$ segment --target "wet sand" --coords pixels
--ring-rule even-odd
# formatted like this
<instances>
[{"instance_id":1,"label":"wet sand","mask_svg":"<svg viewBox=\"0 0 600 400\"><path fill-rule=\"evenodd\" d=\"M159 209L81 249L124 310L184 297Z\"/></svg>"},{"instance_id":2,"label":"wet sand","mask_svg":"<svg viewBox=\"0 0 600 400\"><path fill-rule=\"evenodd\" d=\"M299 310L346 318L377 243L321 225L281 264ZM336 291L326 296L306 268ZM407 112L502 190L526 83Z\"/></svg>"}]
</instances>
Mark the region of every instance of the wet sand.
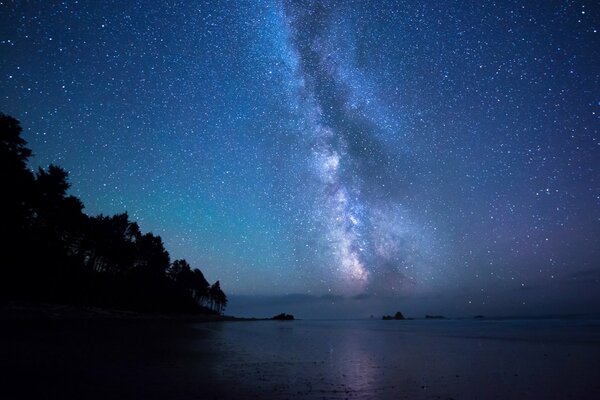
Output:
<instances>
[{"instance_id":1,"label":"wet sand","mask_svg":"<svg viewBox=\"0 0 600 400\"><path fill-rule=\"evenodd\" d=\"M299 321L213 322L197 323L173 320L89 319L75 320L36 320L2 321L0 355L0 399L271 399L290 398L325 399L584 399L600 398L600 321Z\"/></svg>"}]
</instances>

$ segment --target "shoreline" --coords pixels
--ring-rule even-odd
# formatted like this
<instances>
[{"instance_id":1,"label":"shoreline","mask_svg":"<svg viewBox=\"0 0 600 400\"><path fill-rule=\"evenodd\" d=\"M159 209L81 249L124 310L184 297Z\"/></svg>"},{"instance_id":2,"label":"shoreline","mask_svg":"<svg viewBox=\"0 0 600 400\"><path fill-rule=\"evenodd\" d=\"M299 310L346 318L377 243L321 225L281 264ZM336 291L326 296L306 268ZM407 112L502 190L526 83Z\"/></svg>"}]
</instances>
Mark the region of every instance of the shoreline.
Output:
<instances>
[{"instance_id":1,"label":"shoreline","mask_svg":"<svg viewBox=\"0 0 600 400\"><path fill-rule=\"evenodd\" d=\"M270 320L267 318L247 318L224 315L206 314L173 314L147 313L125 310L111 309L92 306L81 306L64 304L48 303L42 303L15 301L9 301L0 305L0 321L37 321L41 320L50 321L93 320L156 321L207 322L230 322L253 321Z\"/></svg>"},{"instance_id":2,"label":"shoreline","mask_svg":"<svg viewBox=\"0 0 600 400\"><path fill-rule=\"evenodd\" d=\"M156 320L191 322L232 322L255 321L273 321L277 319L267 317L263 318L253 317L239 317L228 315L204 314L180 314L150 313L90 306L26 301L7 301L0 303L0 321L71 320L118 320L129 321ZM502 316L468 317L447 317L436 319L421 317L408 317L403 320L396 321L396 323L405 323L409 321L430 321L434 322L453 321L495 321L560 320L576 321L581 320L600 320L600 314L594 313L581 313L575 314L540 315L534 316ZM295 318L295 320L351 321L360 320L382 320L379 318L321 318L315 319Z\"/></svg>"}]
</instances>

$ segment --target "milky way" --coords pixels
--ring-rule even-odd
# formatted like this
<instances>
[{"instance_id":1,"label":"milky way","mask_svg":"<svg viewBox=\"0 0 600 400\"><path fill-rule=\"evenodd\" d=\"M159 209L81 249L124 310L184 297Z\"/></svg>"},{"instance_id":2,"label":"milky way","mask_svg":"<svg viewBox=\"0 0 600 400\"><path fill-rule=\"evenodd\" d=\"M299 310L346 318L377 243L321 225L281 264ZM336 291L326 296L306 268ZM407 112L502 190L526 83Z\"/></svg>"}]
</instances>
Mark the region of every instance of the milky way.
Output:
<instances>
[{"instance_id":1,"label":"milky way","mask_svg":"<svg viewBox=\"0 0 600 400\"><path fill-rule=\"evenodd\" d=\"M323 237L329 258L325 261L332 287L339 293L350 294L367 290L375 278L384 276L390 290L397 290L415 278L406 272L416 268L408 261L409 251L402 243L410 239L407 227L410 223L402 217L401 205L385 194L385 181L374 187L367 186L368 174L361 170L361 161L354 153L357 149L362 158L374 157L377 164L385 154L372 154L373 147L380 147L375 133L382 128L368 118L368 103L361 98L368 93L361 93L348 72L358 69L347 55L356 45L351 38L345 37L344 31L336 31L336 18L344 20L340 15L317 2L300 4L289 2L282 9L282 31L288 32L286 44L289 48L290 64L296 83L296 90L302 106L304 120L303 133L310 137L311 163L315 180L319 184L316 189L317 200L314 204L313 218L323 222ZM365 191L386 199L379 204L371 201ZM382 287L377 284L374 289L381 291Z\"/></svg>"},{"instance_id":2,"label":"milky way","mask_svg":"<svg viewBox=\"0 0 600 400\"><path fill-rule=\"evenodd\" d=\"M117 0L100 2L0 1L0 110L22 120L26 139L35 154L31 167L57 162L70 172L71 192L81 198L89 214L127 212L143 229L160 235L173 258L185 258L232 295L315 296L321 299L403 302L452 307L459 313L529 312L600 304L600 129L600 43L598 7L595 1L526 2L396 1L290 1L268 0L198 2Z\"/></svg>"}]
</instances>

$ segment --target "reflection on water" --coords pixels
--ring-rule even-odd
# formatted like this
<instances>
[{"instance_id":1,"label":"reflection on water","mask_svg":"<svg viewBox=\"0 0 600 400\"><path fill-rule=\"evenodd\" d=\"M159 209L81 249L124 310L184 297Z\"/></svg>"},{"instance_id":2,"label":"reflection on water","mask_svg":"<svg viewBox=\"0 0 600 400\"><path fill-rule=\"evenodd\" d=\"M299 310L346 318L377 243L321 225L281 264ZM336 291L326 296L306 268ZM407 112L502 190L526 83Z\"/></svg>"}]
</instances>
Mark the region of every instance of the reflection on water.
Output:
<instances>
[{"instance_id":1,"label":"reflection on water","mask_svg":"<svg viewBox=\"0 0 600 400\"><path fill-rule=\"evenodd\" d=\"M413 399L484 398L488 399L569 398L600 398L600 323L585 321L300 321L287 322L265 321L192 324L180 321L147 320L143 321L36 321L5 324L0 332L0 398L87 399L199 399L275 399L284 398L329 399Z\"/></svg>"},{"instance_id":2,"label":"reflection on water","mask_svg":"<svg viewBox=\"0 0 600 400\"><path fill-rule=\"evenodd\" d=\"M450 398L478 397L493 398L528 398L532 396L545 396L549 398L564 395L599 393L600 363L600 329L596 326L576 326L572 323L505 321L299 321L290 322L258 321L203 325L195 326L200 331L210 330L212 334L196 342L197 346L214 355L211 371L215 380L224 391L222 395L233 398L279 398L284 397L325 398Z\"/></svg>"}]
</instances>

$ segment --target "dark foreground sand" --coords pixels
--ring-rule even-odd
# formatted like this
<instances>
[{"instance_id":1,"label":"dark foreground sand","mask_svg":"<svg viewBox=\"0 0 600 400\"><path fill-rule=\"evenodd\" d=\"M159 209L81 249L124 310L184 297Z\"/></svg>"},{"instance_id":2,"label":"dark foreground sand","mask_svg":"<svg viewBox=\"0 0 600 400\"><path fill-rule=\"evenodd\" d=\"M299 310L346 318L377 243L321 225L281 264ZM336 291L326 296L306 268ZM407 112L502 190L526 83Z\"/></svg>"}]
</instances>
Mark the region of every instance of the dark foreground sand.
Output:
<instances>
[{"instance_id":1,"label":"dark foreground sand","mask_svg":"<svg viewBox=\"0 0 600 400\"><path fill-rule=\"evenodd\" d=\"M250 398L373 399L600 399L600 323L596 321L301 321L209 322L199 323L173 319L82 318L78 319L28 319L0 321L0 399L246 399Z\"/></svg>"}]
</instances>

